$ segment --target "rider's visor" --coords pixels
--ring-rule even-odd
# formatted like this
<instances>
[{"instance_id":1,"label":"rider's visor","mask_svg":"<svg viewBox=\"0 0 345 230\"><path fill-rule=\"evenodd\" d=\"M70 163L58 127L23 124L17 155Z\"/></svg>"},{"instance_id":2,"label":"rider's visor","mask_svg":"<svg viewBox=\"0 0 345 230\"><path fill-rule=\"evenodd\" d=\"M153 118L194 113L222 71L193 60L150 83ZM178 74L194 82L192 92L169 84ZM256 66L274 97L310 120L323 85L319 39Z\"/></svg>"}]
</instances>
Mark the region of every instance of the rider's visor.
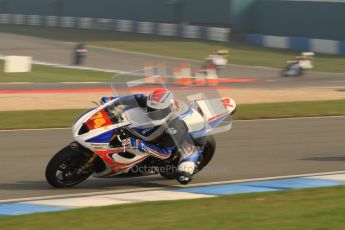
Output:
<instances>
[{"instance_id":1,"label":"rider's visor","mask_svg":"<svg viewBox=\"0 0 345 230\"><path fill-rule=\"evenodd\" d=\"M147 113L149 118L153 120L159 120L163 119L169 115L170 113L171 115L172 110L172 106L167 107L169 108L163 109L156 109L148 107L147 108Z\"/></svg>"}]
</instances>

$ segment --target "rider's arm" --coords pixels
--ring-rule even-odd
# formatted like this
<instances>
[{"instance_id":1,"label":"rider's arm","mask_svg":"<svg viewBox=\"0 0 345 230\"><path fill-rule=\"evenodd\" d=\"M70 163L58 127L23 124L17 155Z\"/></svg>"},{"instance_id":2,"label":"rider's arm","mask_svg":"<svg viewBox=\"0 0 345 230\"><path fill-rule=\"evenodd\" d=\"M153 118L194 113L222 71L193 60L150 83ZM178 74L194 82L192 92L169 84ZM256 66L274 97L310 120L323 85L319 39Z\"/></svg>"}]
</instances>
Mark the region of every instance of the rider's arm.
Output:
<instances>
[{"instance_id":1,"label":"rider's arm","mask_svg":"<svg viewBox=\"0 0 345 230\"><path fill-rule=\"evenodd\" d=\"M117 100L117 105L124 105L133 106L146 107L147 98L148 97L143 94L136 94L132 95L121 97Z\"/></svg>"},{"instance_id":2,"label":"rider's arm","mask_svg":"<svg viewBox=\"0 0 345 230\"><path fill-rule=\"evenodd\" d=\"M102 97L100 100L100 104L102 105L108 102L117 98L119 98L114 96L110 96L108 97Z\"/></svg>"},{"instance_id":3,"label":"rider's arm","mask_svg":"<svg viewBox=\"0 0 345 230\"><path fill-rule=\"evenodd\" d=\"M113 105L116 106L120 105L124 105L144 107L146 106L147 96L146 96L143 94L133 94L135 95L131 95L122 97L108 96L110 97L102 97L100 101L100 102L102 105L110 101L118 98L118 100L114 101Z\"/></svg>"},{"instance_id":4,"label":"rider's arm","mask_svg":"<svg viewBox=\"0 0 345 230\"><path fill-rule=\"evenodd\" d=\"M188 133L188 129L185 123L179 119L175 119L169 123L166 128L166 133L161 138L159 145L148 142L143 140L139 141L140 144L132 144L132 146L136 146L141 152L146 152L150 154L159 158L164 158L162 159L168 158L171 154L173 150L177 148L181 155L181 159L184 159L193 155L197 148L202 148L204 144L203 143L202 138L195 139Z\"/></svg>"},{"instance_id":5,"label":"rider's arm","mask_svg":"<svg viewBox=\"0 0 345 230\"><path fill-rule=\"evenodd\" d=\"M162 148L159 146L143 140L142 139L139 143L139 144L137 147L139 151L143 152L148 153L156 157L163 159L169 158L173 150L173 148Z\"/></svg>"}]
</instances>

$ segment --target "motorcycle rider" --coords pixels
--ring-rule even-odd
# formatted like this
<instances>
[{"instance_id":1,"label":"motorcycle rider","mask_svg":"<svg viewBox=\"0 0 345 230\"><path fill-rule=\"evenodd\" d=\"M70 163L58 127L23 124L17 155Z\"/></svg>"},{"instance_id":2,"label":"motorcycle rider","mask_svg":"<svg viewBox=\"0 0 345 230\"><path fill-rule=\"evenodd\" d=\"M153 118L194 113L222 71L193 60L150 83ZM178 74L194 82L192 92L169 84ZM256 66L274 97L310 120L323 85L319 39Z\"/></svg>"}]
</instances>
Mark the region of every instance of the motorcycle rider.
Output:
<instances>
[{"instance_id":1,"label":"motorcycle rider","mask_svg":"<svg viewBox=\"0 0 345 230\"><path fill-rule=\"evenodd\" d=\"M176 114L178 102L174 100L174 96L172 92L166 89L158 89L151 92L148 97L143 94L137 94L121 97L114 101L113 106L124 105L134 107L138 106L147 110L147 116L153 121L160 124L158 129L156 125L152 125L151 129L160 130L154 141L146 141L138 138L130 137L128 141L131 148L136 149L142 152L147 153L160 159L167 159L174 156L176 147L177 147L180 157L177 172L177 181L183 184L188 184L192 179L196 164L201 156L203 149L206 144L206 134L200 133L196 138L188 134L188 126L181 117ZM114 99L116 97L104 97L100 100L102 104ZM150 132L150 128L145 130Z\"/></svg>"}]
</instances>

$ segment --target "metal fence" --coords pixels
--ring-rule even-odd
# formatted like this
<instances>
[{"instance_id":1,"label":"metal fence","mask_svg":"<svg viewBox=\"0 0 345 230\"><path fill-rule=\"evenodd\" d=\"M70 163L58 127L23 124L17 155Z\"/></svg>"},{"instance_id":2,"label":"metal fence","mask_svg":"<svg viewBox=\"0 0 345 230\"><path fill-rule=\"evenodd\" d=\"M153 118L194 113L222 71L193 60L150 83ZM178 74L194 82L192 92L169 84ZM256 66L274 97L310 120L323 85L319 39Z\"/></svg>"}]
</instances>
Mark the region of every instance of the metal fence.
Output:
<instances>
[{"instance_id":1,"label":"metal fence","mask_svg":"<svg viewBox=\"0 0 345 230\"><path fill-rule=\"evenodd\" d=\"M328 40L324 39L318 39L299 37L286 37L266 35L254 34L246 34L246 41L253 44L267 47L274 48L289 49L299 51L310 51L318 53L332 54L339 55L345 55L345 41Z\"/></svg>"},{"instance_id":2,"label":"metal fence","mask_svg":"<svg viewBox=\"0 0 345 230\"><path fill-rule=\"evenodd\" d=\"M62 17L54 16L32 15L10 14L0 14L0 24L28 25L35 26L61 27L70 28L96 29L103 30L110 30L124 32L131 32L143 34L153 34L163 36L169 36L200 39L224 42L229 41L230 28L225 28L209 27L167 23L159 23L138 21L109 19L93 18Z\"/></svg>"}]
</instances>

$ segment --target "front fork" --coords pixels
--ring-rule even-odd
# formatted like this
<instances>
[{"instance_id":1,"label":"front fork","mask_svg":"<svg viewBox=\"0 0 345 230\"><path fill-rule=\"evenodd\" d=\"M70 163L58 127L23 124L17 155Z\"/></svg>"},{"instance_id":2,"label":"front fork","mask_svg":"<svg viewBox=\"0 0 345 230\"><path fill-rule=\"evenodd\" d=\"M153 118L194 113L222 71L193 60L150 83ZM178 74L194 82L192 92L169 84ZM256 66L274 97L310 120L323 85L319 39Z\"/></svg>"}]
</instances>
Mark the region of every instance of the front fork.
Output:
<instances>
[{"instance_id":1,"label":"front fork","mask_svg":"<svg viewBox=\"0 0 345 230\"><path fill-rule=\"evenodd\" d=\"M73 150L81 152L87 158L89 157L88 161L81 167L79 168L78 173L82 173L86 170L87 170L92 166L94 161L96 160L98 156L97 154L92 152L88 149L85 148L78 143L76 142L72 142L70 145ZM91 154L91 158L90 156Z\"/></svg>"},{"instance_id":2,"label":"front fork","mask_svg":"<svg viewBox=\"0 0 345 230\"><path fill-rule=\"evenodd\" d=\"M88 170L91 166L92 168L93 163L96 159L98 156L97 154L93 153L93 154L89 160L78 170L78 173L83 173L83 172Z\"/></svg>"}]
</instances>

